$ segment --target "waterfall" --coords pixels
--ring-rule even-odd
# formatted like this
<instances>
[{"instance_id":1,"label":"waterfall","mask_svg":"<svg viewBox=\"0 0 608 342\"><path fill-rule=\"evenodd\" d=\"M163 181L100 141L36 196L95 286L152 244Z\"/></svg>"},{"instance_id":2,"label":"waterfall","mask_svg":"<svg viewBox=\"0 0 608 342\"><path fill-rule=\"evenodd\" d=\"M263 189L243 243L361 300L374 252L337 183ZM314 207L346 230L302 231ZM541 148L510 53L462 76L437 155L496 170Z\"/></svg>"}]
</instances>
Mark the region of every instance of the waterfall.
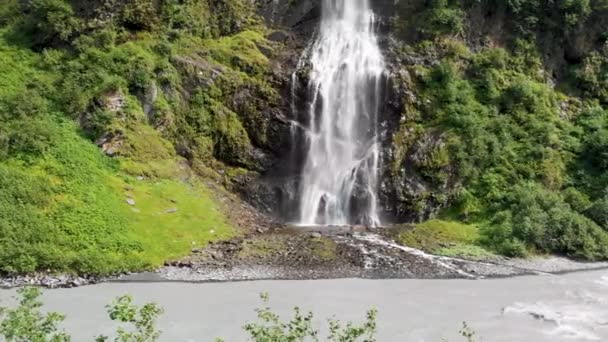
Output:
<instances>
[{"instance_id":1,"label":"waterfall","mask_svg":"<svg viewBox=\"0 0 608 342\"><path fill-rule=\"evenodd\" d=\"M338 225L361 224L376 226L380 223L377 211L378 172L380 160L377 123L381 96L381 87L385 65L375 32L375 17L368 0L323 0L321 25L319 31L307 52L310 59L309 108L306 117L309 122L301 123L309 129L306 137L307 147L300 186L300 225Z\"/></svg>"}]
</instances>

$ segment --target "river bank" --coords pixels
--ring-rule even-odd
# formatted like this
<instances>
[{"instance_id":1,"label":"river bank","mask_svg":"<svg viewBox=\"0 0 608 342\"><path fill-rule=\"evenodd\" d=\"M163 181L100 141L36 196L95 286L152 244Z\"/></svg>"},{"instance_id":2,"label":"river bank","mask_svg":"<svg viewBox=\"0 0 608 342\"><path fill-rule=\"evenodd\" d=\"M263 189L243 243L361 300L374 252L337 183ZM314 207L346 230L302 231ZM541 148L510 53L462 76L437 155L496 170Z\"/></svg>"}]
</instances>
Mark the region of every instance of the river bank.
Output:
<instances>
[{"instance_id":1,"label":"river bank","mask_svg":"<svg viewBox=\"0 0 608 342\"><path fill-rule=\"evenodd\" d=\"M272 229L256 232L226 241L214 243L205 248L195 248L190 255L182 259L170 262L155 271L128 274L112 277L90 277L86 276L38 274L23 276L0 278L0 288L7 288L34 285L50 288L76 287L104 282L129 282L133 281L154 282L172 281L195 282L222 282L252 280L301 280L354 278L375 279L477 279L565 273L608 268L608 262L583 262L557 256L534 257L529 259L509 258L494 255L480 259L455 258L428 254L423 251L397 244L385 228L371 230L361 227L334 227L321 230L316 227L276 227Z\"/></svg>"}]
</instances>

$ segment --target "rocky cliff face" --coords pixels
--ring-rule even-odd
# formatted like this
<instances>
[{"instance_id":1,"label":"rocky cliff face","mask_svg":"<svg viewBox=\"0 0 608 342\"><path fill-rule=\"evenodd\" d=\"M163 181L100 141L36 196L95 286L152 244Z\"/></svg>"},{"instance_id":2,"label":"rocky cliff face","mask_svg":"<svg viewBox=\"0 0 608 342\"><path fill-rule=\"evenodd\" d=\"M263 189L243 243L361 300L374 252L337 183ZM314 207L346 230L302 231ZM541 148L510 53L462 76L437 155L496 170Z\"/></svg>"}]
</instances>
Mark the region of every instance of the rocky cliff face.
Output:
<instances>
[{"instance_id":1,"label":"rocky cliff face","mask_svg":"<svg viewBox=\"0 0 608 342\"><path fill-rule=\"evenodd\" d=\"M602 10L591 13L584 21L566 28L560 26L571 14L559 10L530 7L514 8L502 3L496 4L490 1L477 2L473 4L431 5L422 0L373 1L374 10L378 14L381 43L388 65L386 100L381 119L383 151L380 199L385 221L421 221L435 216L443 209L453 204L464 182L457 164L446 157L450 137L444 129L427 129L421 133L407 123L429 107L421 97L420 80L424 78L420 68L432 68L453 55L455 46L474 52L489 48L503 48L525 55L520 44L533 41L540 56L539 75L549 85L565 84L571 76L570 67L582 62L589 53L600 48L603 43L603 26L608 18ZM299 107L306 104L306 65L295 70L303 50L312 38L320 20L320 0L295 1L283 0L268 0L259 2L259 12L276 31L268 37L284 44L281 52L273 62L276 81L282 91L281 117L286 120L290 119L294 98ZM282 151L275 163L253 182L251 177L243 183L242 192L253 204L275 214L286 214L281 218L289 220L294 209L289 207L297 195L298 181L297 172L301 164L301 141L281 140L290 147ZM294 93L292 75L295 71L298 75ZM427 48L420 48L420 42L428 42ZM528 21L536 21L535 24L524 24ZM285 130L281 136L288 137Z\"/></svg>"}]
</instances>

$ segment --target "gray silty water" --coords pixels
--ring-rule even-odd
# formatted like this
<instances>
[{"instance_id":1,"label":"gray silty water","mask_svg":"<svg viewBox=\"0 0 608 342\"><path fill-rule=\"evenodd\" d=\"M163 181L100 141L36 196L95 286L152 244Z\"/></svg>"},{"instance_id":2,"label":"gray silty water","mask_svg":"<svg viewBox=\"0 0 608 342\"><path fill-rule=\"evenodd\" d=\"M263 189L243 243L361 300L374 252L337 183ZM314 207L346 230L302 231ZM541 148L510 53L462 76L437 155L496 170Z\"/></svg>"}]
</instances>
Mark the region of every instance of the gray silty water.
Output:
<instances>
[{"instance_id":1,"label":"gray silty water","mask_svg":"<svg viewBox=\"0 0 608 342\"><path fill-rule=\"evenodd\" d=\"M157 301L167 310L160 324L164 333L161 341L213 341L214 337L222 336L228 341L247 341L240 327L246 322L256 318L253 309L260 305L258 293L267 292L271 295L271 306L284 315L290 314L290 308L296 305L315 312L320 324L324 323L321 319L336 314L340 319L357 321L362 319L366 310L374 305L379 311L379 341L429 341L438 342L445 338L451 341L461 341L457 334L463 320L478 331L479 341L533 341L537 342L572 341L608 341L608 271L594 271L555 276L535 276L487 280L361 280L357 279L310 281L268 281L194 284L190 283L109 283L88 287L47 291L44 297L48 309L64 311L69 317L64 327L74 332L74 341L90 341L90 336L101 333L110 333L113 327L107 324L104 306L114 297L127 293L133 294L140 301ZM0 298L4 304L15 291L0 291Z\"/></svg>"}]
</instances>

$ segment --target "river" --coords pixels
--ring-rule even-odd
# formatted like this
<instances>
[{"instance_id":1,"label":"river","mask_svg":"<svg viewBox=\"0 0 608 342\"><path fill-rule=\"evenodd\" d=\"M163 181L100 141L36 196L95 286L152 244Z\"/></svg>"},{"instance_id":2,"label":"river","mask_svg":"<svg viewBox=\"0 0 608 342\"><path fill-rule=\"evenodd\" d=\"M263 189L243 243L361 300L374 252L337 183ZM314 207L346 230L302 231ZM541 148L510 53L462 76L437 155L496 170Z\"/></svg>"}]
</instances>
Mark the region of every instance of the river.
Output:
<instances>
[{"instance_id":1,"label":"river","mask_svg":"<svg viewBox=\"0 0 608 342\"><path fill-rule=\"evenodd\" d=\"M498 279L472 280L369 280L356 279L301 281L263 281L220 283L180 283L174 282L126 283L108 283L71 289L47 290L43 298L47 309L63 312L69 316L63 327L72 332L74 341L91 341L91 336L102 333L109 334L114 328L107 320L104 306L117 296L124 294L133 294L138 302L155 301L164 307L165 313L159 324L163 332L161 341L213 341L215 337L222 337L229 341L247 341L240 327L255 318L254 309L261 304L258 294L262 292L270 293L271 307L286 317L295 305L314 311L320 325L324 325L324 318L334 315L344 320L362 321L367 308L376 307L379 311L379 341L463 341L457 334L464 320L477 332L478 341L533 341L537 342L574 341L608 341L608 270L557 275L531 276ZM14 294L14 290L2 290L0 300L6 305Z\"/></svg>"}]
</instances>

